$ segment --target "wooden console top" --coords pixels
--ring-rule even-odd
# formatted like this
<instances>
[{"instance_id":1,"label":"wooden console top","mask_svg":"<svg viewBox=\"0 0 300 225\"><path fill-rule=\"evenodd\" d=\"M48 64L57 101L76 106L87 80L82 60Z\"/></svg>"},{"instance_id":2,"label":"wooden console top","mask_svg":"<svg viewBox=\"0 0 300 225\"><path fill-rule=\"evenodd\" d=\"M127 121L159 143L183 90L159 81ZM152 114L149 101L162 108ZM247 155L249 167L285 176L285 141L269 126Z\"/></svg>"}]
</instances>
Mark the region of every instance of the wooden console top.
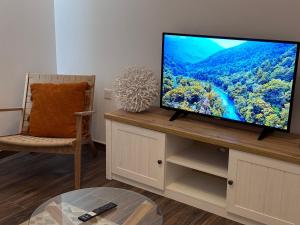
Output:
<instances>
[{"instance_id":1,"label":"wooden console top","mask_svg":"<svg viewBox=\"0 0 300 225\"><path fill-rule=\"evenodd\" d=\"M173 112L154 107L147 111L140 113L130 113L120 110L105 114L105 118L115 121L131 125L145 128L190 139L217 145L224 147L260 155L295 163L300 164L300 135L295 135L278 132L260 141L256 140L259 134L258 132L235 128L197 119L188 117L178 119L174 121L170 122L169 119Z\"/></svg>"}]
</instances>

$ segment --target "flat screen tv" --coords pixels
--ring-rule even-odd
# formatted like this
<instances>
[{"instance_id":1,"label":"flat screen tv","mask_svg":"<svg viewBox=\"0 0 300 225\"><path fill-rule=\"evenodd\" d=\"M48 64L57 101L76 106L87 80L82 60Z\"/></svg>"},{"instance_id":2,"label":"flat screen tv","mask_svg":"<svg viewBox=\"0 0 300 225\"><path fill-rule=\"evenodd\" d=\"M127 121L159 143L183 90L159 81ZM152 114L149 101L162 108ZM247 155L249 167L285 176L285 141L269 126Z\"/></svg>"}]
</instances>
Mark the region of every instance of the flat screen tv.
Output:
<instances>
[{"instance_id":1,"label":"flat screen tv","mask_svg":"<svg viewBox=\"0 0 300 225\"><path fill-rule=\"evenodd\" d=\"M162 56L161 99L160 103L162 108L175 110L179 112L190 112L211 117L264 127L289 132L290 124L299 51L299 43L297 42L224 37L197 35L192 35L164 33L163 37Z\"/></svg>"}]
</instances>

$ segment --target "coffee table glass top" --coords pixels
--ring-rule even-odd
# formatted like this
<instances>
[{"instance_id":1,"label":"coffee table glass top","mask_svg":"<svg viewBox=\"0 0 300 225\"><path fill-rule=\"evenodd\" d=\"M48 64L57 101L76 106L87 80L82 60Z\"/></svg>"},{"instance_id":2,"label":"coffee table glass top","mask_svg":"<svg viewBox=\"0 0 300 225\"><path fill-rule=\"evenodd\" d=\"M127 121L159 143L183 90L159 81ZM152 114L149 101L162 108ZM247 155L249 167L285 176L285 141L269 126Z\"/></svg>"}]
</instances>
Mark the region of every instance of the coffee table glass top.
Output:
<instances>
[{"instance_id":1,"label":"coffee table glass top","mask_svg":"<svg viewBox=\"0 0 300 225\"><path fill-rule=\"evenodd\" d=\"M122 189L106 187L101 187L97 188L90 188L77 190L54 197L43 204L34 211L29 221L29 225L89 225L162 225L163 221L162 217L157 206L153 201L142 195L135 192ZM111 201L119 206L102 214L94 218L87 222L82 222L77 218L85 213L89 212Z\"/></svg>"}]
</instances>

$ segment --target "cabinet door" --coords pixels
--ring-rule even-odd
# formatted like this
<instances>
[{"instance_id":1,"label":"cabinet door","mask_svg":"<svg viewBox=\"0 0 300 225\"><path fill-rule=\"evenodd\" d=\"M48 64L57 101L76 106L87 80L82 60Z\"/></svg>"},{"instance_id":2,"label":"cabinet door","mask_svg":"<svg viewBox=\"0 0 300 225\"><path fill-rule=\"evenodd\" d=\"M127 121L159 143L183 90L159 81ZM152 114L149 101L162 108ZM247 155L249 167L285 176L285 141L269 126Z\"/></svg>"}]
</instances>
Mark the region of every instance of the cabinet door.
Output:
<instances>
[{"instance_id":1,"label":"cabinet door","mask_svg":"<svg viewBox=\"0 0 300 225\"><path fill-rule=\"evenodd\" d=\"M165 144L165 134L158 132L124 124L113 122L112 127L112 173L116 174L159 189L163 189L164 185Z\"/></svg>"},{"instance_id":2,"label":"cabinet door","mask_svg":"<svg viewBox=\"0 0 300 225\"><path fill-rule=\"evenodd\" d=\"M230 150L229 163L229 180L233 181L232 185L228 184L227 193L227 211L252 219L265 224L274 225L300 225L300 166L293 164L252 154L240 152L234 150Z\"/></svg>"}]
</instances>

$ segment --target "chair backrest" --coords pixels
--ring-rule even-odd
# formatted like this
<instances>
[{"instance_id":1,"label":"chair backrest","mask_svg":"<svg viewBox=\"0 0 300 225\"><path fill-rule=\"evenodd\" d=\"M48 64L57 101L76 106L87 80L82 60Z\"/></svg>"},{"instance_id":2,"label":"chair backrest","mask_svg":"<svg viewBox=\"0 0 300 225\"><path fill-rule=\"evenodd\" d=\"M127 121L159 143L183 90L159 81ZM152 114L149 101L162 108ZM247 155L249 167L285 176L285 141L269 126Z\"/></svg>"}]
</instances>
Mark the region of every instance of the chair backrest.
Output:
<instances>
[{"instance_id":1,"label":"chair backrest","mask_svg":"<svg viewBox=\"0 0 300 225\"><path fill-rule=\"evenodd\" d=\"M55 84L64 83L88 82L91 88L86 91L86 95L85 108L86 111L91 111L93 108L94 91L95 83L95 75L77 75L55 74L46 74L30 73L26 73L26 77L24 94L23 103L23 114L21 118L19 132L23 134L28 134L29 124L29 119L31 111L32 106L30 85L34 83L57 83Z\"/></svg>"}]
</instances>

